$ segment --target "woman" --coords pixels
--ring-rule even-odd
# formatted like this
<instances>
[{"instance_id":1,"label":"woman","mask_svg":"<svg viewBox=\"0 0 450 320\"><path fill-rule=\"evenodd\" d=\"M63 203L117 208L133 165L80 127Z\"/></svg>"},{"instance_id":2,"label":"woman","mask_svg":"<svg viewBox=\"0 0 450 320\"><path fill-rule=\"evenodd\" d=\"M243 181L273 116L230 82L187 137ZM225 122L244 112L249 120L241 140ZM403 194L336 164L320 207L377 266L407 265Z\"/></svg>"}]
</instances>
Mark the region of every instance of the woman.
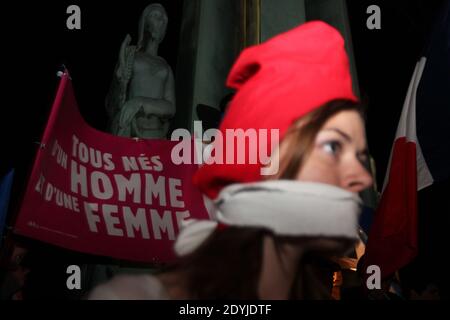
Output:
<instances>
[{"instance_id":1,"label":"woman","mask_svg":"<svg viewBox=\"0 0 450 320\"><path fill-rule=\"evenodd\" d=\"M215 204L214 220L208 221L192 221L182 230L175 245L175 250L181 258L175 265L154 276L121 276L99 287L91 294L90 299L288 299L328 299L332 288L324 280L324 273L330 272L329 257L346 252L357 240L357 221L360 204L357 193L372 184L372 178L362 165L367 152L363 121L353 93L347 58L342 38L336 30L322 22L310 22L278 36L263 44L244 50L231 71L226 84L237 90L220 127L221 132L231 129L278 129L281 143L272 153L269 175L262 175L264 163L233 163L203 165L194 177L194 182ZM248 145L237 145L232 151L243 152L247 157L252 151ZM279 159L279 165L272 164Z\"/></svg>"}]
</instances>

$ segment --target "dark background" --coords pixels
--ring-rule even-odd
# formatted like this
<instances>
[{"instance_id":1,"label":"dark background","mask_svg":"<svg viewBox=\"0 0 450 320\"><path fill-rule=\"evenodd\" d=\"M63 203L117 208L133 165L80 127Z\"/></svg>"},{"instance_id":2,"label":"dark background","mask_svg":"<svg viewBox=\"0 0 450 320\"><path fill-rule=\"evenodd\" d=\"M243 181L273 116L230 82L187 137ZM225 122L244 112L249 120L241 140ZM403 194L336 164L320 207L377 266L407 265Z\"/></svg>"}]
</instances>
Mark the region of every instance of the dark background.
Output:
<instances>
[{"instance_id":1,"label":"dark background","mask_svg":"<svg viewBox=\"0 0 450 320\"><path fill-rule=\"evenodd\" d=\"M362 99L368 105L366 127L370 152L376 161L378 186L381 188L389 158L392 144L408 87L416 65L425 46L435 18L444 1L434 0L395 0L387 1L347 0L349 11L349 17L352 33L355 58ZM381 30L370 30L365 27L367 18L366 9L371 4L380 6L381 12Z\"/></svg>"},{"instance_id":2,"label":"dark background","mask_svg":"<svg viewBox=\"0 0 450 320\"><path fill-rule=\"evenodd\" d=\"M107 122L104 101L118 55L120 45L126 34L130 33L134 42L137 38L138 21L142 11L151 1L117 1L108 3L96 1L26 1L3 3L0 11L2 64L1 73L0 141L1 145L0 177L10 168L15 168L16 172L10 208L10 218L17 211L31 168L36 148L46 122L58 83L56 73L64 63L70 70L81 113L88 123L100 130L104 130ZM438 8L444 1L434 0L387 0L383 1L347 0L354 50L362 98L368 105L367 129L369 149L376 162L378 186L382 184L395 132L409 83L416 63L424 46ZM160 0L168 12L169 20L167 33L158 53L168 61L176 75L178 40L182 11L182 0ZM46 246L43 254L36 253L36 258L49 263L40 265L50 273L55 271L56 254L60 265L73 260L73 256L62 250ZM435 192L425 196L422 205L432 203L428 211L435 211L449 203L441 203L449 189L448 181ZM67 30L66 25L66 7L74 3L81 7L81 30ZM381 30L370 30L366 29L367 6L377 4L381 9ZM50 298L55 292L44 278L40 281L48 285L47 293ZM65 275L59 269L59 277L63 280Z\"/></svg>"}]
</instances>

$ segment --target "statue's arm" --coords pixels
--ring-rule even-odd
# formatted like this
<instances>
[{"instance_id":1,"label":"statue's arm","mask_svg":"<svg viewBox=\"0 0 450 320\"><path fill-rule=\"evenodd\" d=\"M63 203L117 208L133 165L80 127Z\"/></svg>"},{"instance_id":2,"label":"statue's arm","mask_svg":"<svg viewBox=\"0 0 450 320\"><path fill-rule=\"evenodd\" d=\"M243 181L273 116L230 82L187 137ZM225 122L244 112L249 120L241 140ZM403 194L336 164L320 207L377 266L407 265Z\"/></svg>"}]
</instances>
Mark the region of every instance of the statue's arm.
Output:
<instances>
[{"instance_id":1,"label":"statue's arm","mask_svg":"<svg viewBox=\"0 0 450 320\"><path fill-rule=\"evenodd\" d=\"M106 109L110 118L113 118L121 109L126 100L127 96L127 87L129 80L130 82L132 68L131 67L133 62L134 56L134 48L130 46L131 39L130 35L127 34L120 48L118 60L116 64L113 78L108 92L105 101L106 105Z\"/></svg>"},{"instance_id":2,"label":"statue's arm","mask_svg":"<svg viewBox=\"0 0 450 320\"><path fill-rule=\"evenodd\" d=\"M119 80L120 81L124 81L128 82L131 77L131 72L130 63L132 63L131 59L131 46L130 48L131 37L128 33L121 45L119 55L117 74L116 74Z\"/></svg>"}]
</instances>

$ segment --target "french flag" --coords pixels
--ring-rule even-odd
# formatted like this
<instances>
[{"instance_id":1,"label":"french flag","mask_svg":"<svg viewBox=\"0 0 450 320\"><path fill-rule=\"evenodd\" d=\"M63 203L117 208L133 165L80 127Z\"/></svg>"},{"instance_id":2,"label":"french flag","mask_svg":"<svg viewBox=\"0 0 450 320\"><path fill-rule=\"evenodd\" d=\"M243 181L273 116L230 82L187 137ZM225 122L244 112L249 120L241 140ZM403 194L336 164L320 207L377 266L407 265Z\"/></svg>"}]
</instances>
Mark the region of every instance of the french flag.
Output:
<instances>
[{"instance_id":1,"label":"french flag","mask_svg":"<svg viewBox=\"0 0 450 320\"><path fill-rule=\"evenodd\" d=\"M450 1L446 1L442 15L436 24L425 52L417 64L410 83L397 129L390 157L389 164L383 187L382 194L370 231L364 259L364 266L375 265L380 266L382 278L390 276L413 260L418 253L418 191L431 186L434 182L443 181L450 178L450 97Z\"/></svg>"}]
</instances>

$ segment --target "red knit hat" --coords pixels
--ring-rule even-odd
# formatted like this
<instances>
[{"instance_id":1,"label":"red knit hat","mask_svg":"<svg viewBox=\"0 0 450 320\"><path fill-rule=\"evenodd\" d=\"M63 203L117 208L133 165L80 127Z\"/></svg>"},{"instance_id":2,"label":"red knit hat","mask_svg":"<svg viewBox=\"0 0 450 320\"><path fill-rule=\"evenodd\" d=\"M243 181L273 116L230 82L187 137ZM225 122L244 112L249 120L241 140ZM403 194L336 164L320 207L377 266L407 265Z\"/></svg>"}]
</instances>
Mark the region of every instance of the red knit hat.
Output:
<instances>
[{"instance_id":1,"label":"red knit hat","mask_svg":"<svg viewBox=\"0 0 450 320\"><path fill-rule=\"evenodd\" d=\"M262 44L247 48L241 54L232 68L227 80L227 86L238 90L230 104L219 129L225 138L226 129L279 129L280 142L291 124L300 117L332 100L338 99L357 100L353 93L348 58L345 50L343 38L337 30L323 22L313 21L302 25L277 36ZM210 198L215 198L224 186L238 182L253 182L261 180L261 164L238 164L235 160L234 164L205 164L194 174L193 183ZM249 159L249 146L245 147L245 159Z\"/></svg>"}]
</instances>

